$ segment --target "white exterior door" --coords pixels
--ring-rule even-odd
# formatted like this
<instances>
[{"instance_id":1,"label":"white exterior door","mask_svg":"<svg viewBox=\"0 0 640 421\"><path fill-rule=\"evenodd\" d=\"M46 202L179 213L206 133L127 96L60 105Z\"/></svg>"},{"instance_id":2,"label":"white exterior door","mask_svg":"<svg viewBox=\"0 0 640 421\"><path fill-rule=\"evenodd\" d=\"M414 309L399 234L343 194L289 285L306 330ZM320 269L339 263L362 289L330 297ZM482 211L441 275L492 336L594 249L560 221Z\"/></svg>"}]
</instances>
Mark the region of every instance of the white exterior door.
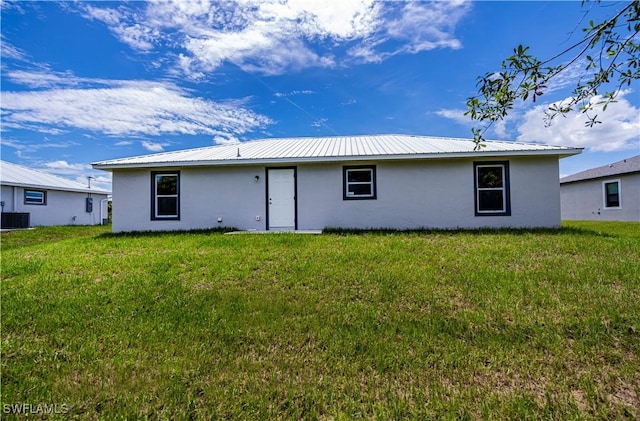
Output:
<instances>
[{"instance_id":1,"label":"white exterior door","mask_svg":"<svg viewBox=\"0 0 640 421\"><path fill-rule=\"evenodd\" d=\"M295 190L295 169L268 169L267 197L268 203L268 230L295 230L296 226L295 215L296 203Z\"/></svg>"}]
</instances>

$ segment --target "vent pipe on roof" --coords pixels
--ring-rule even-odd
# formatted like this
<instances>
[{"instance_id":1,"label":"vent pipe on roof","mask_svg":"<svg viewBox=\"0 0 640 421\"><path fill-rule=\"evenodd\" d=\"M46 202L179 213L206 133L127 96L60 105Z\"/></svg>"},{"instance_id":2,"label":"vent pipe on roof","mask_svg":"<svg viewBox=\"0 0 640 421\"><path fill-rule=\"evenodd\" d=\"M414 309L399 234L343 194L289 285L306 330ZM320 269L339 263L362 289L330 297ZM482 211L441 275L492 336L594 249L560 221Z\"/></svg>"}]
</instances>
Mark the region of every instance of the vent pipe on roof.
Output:
<instances>
[{"instance_id":1,"label":"vent pipe on roof","mask_svg":"<svg viewBox=\"0 0 640 421\"><path fill-rule=\"evenodd\" d=\"M88 183L88 187L90 190L91 186L91 179L93 179L95 178L91 176L87 176Z\"/></svg>"},{"instance_id":2,"label":"vent pipe on roof","mask_svg":"<svg viewBox=\"0 0 640 421\"><path fill-rule=\"evenodd\" d=\"M240 148L237 148L237 157L241 157L240 150Z\"/></svg>"}]
</instances>

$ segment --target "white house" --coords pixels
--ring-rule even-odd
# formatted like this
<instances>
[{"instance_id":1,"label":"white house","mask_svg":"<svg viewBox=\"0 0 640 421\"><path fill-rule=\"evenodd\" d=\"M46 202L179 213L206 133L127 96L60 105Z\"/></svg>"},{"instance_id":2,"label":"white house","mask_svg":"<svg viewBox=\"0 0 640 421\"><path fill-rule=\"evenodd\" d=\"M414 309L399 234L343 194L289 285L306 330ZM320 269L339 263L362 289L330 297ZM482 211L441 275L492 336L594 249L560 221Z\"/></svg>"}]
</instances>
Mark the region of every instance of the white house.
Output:
<instances>
[{"instance_id":1,"label":"white house","mask_svg":"<svg viewBox=\"0 0 640 421\"><path fill-rule=\"evenodd\" d=\"M0 183L1 187L0 204L2 208L2 228L25 228L31 226L66 225L94 225L103 223L107 218L107 197L111 192L92 187L67 179L5 161L0 161Z\"/></svg>"},{"instance_id":2,"label":"white house","mask_svg":"<svg viewBox=\"0 0 640 421\"><path fill-rule=\"evenodd\" d=\"M586 170L560 179L561 205L561 211L562 219L571 220L606 220L629 221L640 221L640 154L627 159L607 165Z\"/></svg>"},{"instance_id":3,"label":"white house","mask_svg":"<svg viewBox=\"0 0 640 421\"><path fill-rule=\"evenodd\" d=\"M420 228L538 227L560 227L559 175L558 158L581 153L581 149L488 140L478 151L471 140L403 135L333 137L269 139L96 162L93 167L113 172L113 231L179 230L232 227L244 230L319 230L327 227L415 229Z\"/></svg>"}]
</instances>

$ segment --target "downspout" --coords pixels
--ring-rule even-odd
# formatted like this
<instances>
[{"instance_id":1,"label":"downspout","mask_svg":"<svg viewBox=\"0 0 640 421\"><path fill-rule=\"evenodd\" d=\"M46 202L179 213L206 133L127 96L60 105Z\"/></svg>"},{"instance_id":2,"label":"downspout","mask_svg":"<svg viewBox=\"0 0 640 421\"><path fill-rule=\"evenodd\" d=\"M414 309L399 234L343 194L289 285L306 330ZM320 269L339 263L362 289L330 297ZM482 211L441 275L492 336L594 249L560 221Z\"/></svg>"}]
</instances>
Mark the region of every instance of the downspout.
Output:
<instances>
[{"instance_id":1,"label":"downspout","mask_svg":"<svg viewBox=\"0 0 640 421\"><path fill-rule=\"evenodd\" d=\"M18 204L18 188L17 186L13 186L13 208L12 212L17 212L18 210L17 206Z\"/></svg>"},{"instance_id":2,"label":"downspout","mask_svg":"<svg viewBox=\"0 0 640 421\"><path fill-rule=\"evenodd\" d=\"M104 225L103 208L103 204L104 202L108 202L108 198L107 198L100 200L100 225ZM108 211L107 212L108 214Z\"/></svg>"}]
</instances>

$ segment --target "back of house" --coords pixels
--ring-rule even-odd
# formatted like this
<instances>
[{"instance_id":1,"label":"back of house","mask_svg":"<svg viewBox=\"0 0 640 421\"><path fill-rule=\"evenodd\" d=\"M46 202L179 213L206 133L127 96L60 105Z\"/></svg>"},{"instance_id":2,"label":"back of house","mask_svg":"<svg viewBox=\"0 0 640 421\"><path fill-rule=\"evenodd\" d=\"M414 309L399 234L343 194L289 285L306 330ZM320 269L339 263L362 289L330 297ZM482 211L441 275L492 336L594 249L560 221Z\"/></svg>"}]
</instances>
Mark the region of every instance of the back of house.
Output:
<instances>
[{"instance_id":1,"label":"back of house","mask_svg":"<svg viewBox=\"0 0 640 421\"><path fill-rule=\"evenodd\" d=\"M558 158L580 153L582 149L487 140L481 148L468 139L460 139L403 135L377 135L372 136L352 136L268 139L96 162L93 167L113 172L113 231L183 230L231 227L243 230L319 230L330 227L363 229L372 228L408 229L431 228L446 229L492 227L560 227L559 177Z\"/></svg>"}]
</instances>

